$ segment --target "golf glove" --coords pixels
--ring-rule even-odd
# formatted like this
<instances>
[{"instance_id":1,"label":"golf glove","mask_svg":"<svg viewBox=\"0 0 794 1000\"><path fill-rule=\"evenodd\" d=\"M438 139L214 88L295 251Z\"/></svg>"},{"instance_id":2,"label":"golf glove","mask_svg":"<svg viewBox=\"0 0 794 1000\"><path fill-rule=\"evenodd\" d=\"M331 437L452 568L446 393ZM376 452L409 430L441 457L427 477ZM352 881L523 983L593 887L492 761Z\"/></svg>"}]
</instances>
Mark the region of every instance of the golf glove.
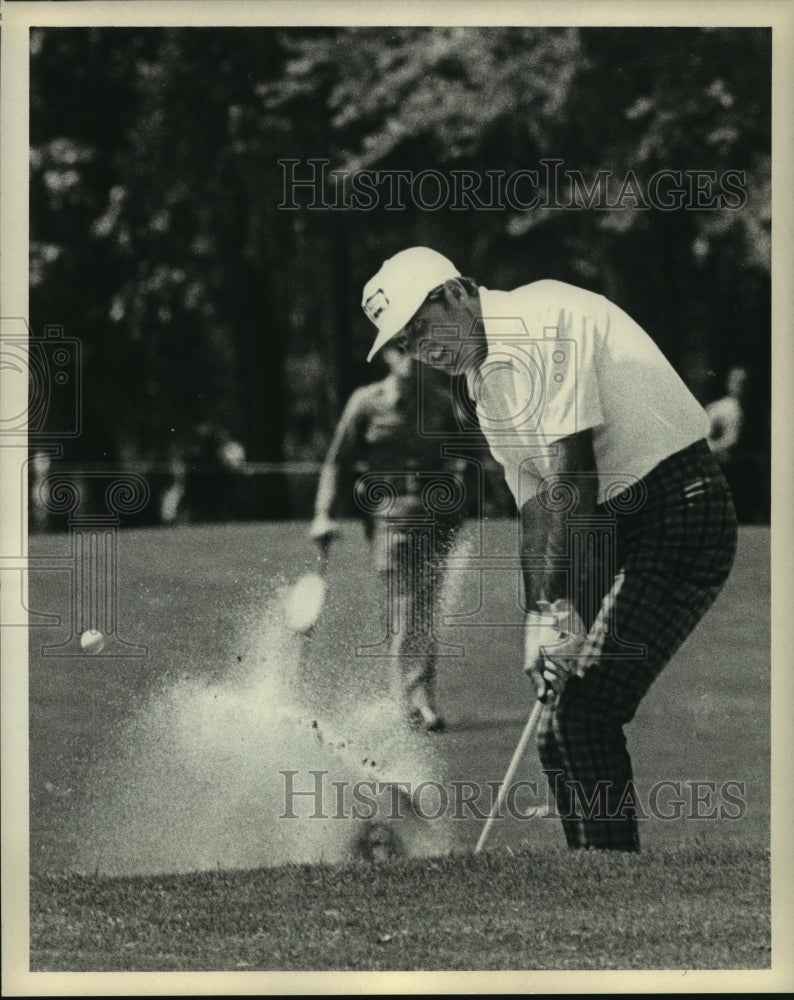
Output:
<instances>
[{"instance_id":1,"label":"golf glove","mask_svg":"<svg viewBox=\"0 0 794 1000\"><path fill-rule=\"evenodd\" d=\"M539 611L529 611L525 624L525 649L524 670L534 683L538 699L542 702L546 702L551 691L559 698L564 690L568 679L572 674L583 675L583 665L579 657L587 631L581 618L569 602L560 599L552 605L547 602L538 602Z\"/></svg>"}]
</instances>

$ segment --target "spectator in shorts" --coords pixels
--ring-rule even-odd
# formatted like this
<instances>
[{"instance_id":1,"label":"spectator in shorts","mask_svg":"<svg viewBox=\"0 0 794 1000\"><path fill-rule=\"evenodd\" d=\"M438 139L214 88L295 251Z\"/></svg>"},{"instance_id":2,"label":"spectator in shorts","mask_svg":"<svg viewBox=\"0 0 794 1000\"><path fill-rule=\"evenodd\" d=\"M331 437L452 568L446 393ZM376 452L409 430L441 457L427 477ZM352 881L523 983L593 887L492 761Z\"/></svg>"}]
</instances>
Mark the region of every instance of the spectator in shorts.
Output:
<instances>
[{"instance_id":1,"label":"spectator in shorts","mask_svg":"<svg viewBox=\"0 0 794 1000\"><path fill-rule=\"evenodd\" d=\"M437 709L435 690L437 644L434 632L446 560L463 517L463 492L454 485L460 482L460 464L441 457L441 443L455 428L449 394L431 382L423 382L420 405L416 364L399 351L389 347L382 352L390 373L383 379L355 390L342 412L321 471L310 535L324 549L340 534L336 519L346 500L354 499L356 515L362 516L388 607L388 656L393 659L395 688L409 723L432 733L443 731L445 724Z\"/></svg>"}]
</instances>

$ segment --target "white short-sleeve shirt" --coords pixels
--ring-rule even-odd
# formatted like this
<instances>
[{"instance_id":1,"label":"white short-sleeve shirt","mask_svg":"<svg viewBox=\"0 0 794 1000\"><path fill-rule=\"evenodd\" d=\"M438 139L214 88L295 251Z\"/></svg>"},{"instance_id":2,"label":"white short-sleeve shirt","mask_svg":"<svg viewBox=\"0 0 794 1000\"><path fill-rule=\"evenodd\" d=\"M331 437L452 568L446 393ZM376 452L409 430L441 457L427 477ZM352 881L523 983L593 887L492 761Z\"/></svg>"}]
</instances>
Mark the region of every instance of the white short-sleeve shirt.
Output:
<instances>
[{"instance_id":1,"label":"white short-sleeve shirt","mask_svg":"<svg viewBox=\"0 0 794 1000\"><path fill-rule=\"evenodd\" d=\"M709 423L706 413L653 341L633 319L603 296L558 281L542 280L506 293L479 288L488 355L466 377L482 431L496 460L504 467L506 480L519 506L536 491L538 483L550 471L555 441L591 427L598 480L598 503L618 493L674 453L707 436Z\"/></svg>"}]
</instances>

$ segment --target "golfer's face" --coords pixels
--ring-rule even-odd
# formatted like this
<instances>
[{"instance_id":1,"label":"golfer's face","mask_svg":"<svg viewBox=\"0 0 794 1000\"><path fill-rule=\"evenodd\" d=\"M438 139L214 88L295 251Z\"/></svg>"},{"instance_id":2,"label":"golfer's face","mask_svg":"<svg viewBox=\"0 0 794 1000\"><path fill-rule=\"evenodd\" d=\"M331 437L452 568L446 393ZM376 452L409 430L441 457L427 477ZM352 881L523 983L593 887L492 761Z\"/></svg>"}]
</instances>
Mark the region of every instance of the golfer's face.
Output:
<instances>
[{"instance_id":1,"label":"golfer's face","mask_svg":"<svg viewBox=\"0 0 794 1000\"><path fill-rule=\"evenodd\" d=\"M397 340L401 349L412 358L434 368L457 375L463 346L463 325L445 302L441 301L426 302Z\"/></svg>"}]
</instances>

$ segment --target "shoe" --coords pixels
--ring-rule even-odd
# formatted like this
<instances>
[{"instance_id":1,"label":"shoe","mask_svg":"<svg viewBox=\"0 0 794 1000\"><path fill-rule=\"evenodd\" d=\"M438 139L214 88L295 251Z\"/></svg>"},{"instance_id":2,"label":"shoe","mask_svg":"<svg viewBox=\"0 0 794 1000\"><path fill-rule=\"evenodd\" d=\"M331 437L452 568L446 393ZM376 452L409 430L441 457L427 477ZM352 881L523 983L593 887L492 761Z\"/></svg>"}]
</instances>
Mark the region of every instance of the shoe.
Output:
<instances>
[{"instance_id":1,"label":"shoe","mask_svg":"<svg viewBox=\"0 0 794 1000\"><path fill-rule=\"evenodd\" d=\"M415 708L409 713L409 723L413 728L422 729L428 733L440 733L445 731L446 727L445 720L430 709L423 710Z\"/></svg>"},{"instance_id":2,"label":"shoe","mask_svg":"<svg viewBox=\"0 0 794 1000\"><path fill-rule=\"evenodd\" d=\"M424 728L425 722L421 711L417 708L410 710L408 716L408 722L411 727L416 729L420 729Z\"/></svg>"}]
</instances>

